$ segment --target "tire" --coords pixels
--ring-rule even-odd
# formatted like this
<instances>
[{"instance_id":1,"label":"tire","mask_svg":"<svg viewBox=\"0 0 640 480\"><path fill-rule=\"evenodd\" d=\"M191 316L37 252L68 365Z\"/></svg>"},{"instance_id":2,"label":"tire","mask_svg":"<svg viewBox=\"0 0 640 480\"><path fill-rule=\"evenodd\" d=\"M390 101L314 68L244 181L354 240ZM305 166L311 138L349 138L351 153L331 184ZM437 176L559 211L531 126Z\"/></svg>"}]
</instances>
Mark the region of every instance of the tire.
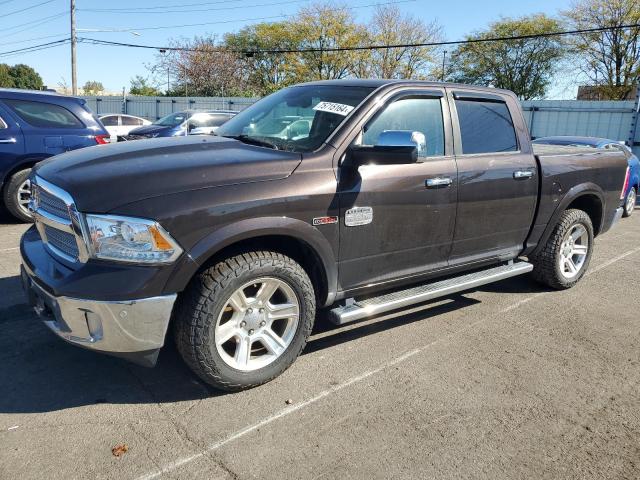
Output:
<instances>
[{"instance_id":1,"label":"tire","mask_svg":"<svg viewBox=\"0 0 640 480\"><path fill-rule=\"evenodd\" d=\"M28 188L28 178L32 169L25 169L17 172L12 175L6 185L3 192L3 198L4 204L7 210L12 216L21 221L27 223L32 221L31 215L26 207L25 200L28 201L28 197L23 189Z\"/></svg>"},{"instance_id":2,"label":"tire","mask_svg":"<svg viewBox=\"0 0 640 480\"><path fill-rule=\"evenodd\" d=\"M583 210L571 209L562 213L555 228L547 241L539 252L529 259L534 265L533 275L534 279L543 284L558 290L571 288L578 283L588 268L593 249L594 235L591 219ZM584 233L572 244L568 244L570 233L576 235L584 229ZM581 246L586 245L586 252L583 256L577 253L571 256L572 251L582 250ZM571 264L564 260L568 257L571 257ZM570 264L575 267L575 272L571 271Z\"/></svg>"},{"instance_id":3,"label":"tire","mask_svg":"<svg viewBox=\"0 0 640 480\"><path fill-rule=\"evenodd\" d=\"M629 217L632 215L636 205L637 197L637 192L636 187L632 187L626 197L625 200L623 212L623 217Z\"/></svg>"},{"instance_id":4,"label":"tire","mask_svg":"<svg viewBox=\"0 0 640 480\"><path fill-rule=\"evenodd\" d=\"M304 269L292 259L279 253L264 251L253 251L226 259L198 274L191 282L177 303L174 318L175 340L179 351L188 366L205 382L218 389L235 391L254 387L272 380L286 370L297 358L305 346L314 324L316 305L314 288ZM273 320L281 312L288 317ZM273 341L274 333L281 342ZM230 333L234 333L228 340L224 340ZM269 294L276 287L275 293Z\"/></svg>"}]
</instances>

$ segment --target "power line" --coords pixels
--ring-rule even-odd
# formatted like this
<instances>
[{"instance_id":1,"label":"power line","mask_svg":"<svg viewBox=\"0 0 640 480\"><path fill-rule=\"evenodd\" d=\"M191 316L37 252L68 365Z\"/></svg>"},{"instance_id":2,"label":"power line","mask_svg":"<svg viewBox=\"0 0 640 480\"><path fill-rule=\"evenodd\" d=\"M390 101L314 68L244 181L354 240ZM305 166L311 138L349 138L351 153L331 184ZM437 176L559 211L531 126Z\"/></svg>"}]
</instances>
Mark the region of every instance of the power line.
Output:
<instances>
[{"instance_id":1,"label":"power line","mask_svg":"<svg viewBox=\"0 0 640 480\"><path fill-rule=\"evenodd\" d=\"M451 41L385 45L373 45L349 47L332 47L297 49L250 50L234 50L222 48L207 48L206 52L226 52L243 54L247 55L262 54L294 53L331 52L390 49L399 48L426 47L506 41L524 40L528 39L563 36L636 28L640 28L640 24L630 24L621 26L603 27L566 31L553 32L505 37L492 37ZM170 47L125 43L82 37L78 41L98 45L117 46L158 50L184 51L191 52L202 52L203 48Z\"/></svg>"},{"instance_id":2,"label":"power line","mask_svg":"<svg viewBox=\"0 0 640 480\"><path fill-rule=\"evenodd\" d=\"M2 2L0 2L0 6L4 5L8 3L10 3L16 0L6 0Z\"/></svg>"},{"instance_id":3,"label":"power line","mask_svg":"<svg viewBox=\"0 0 640 480\"><path fill-rule=\"evenodd\" d=\"M223 24L242 22L246 22L266 20L270 20L289 17L293 14L282 14L273 16L266 17L250 18L209 22L189 24L173 25L167 25L151 27L145 27L135 28L137 27L126 28L125 30L143 31L152 30L172 29L181 28L203 26ZM392 5L415 2L417 0L397 0L399 1L394 1L355 6L345 8L349 10L379 6Z\"/></svg>"},{"instance_id":4,"label":"power line","mask_svg":"<svg viewBox=\"0 0 640 480\"><path fill-rule=\"evenodd\" d=\"M69 42L71 38L65 38L58 40L54 41L22 48L8 51L0 52L0 56L6 56L19 53L27 53L31 51L35 51L56 46L63 45Z\"/></svg>"},{"instance_id":5,"label":"power line","mask_svg":"<svg viewBox=\"0 0 640 480\"><path fill-rule=\"evenodd\" d=\"M115 13L125 11L130 11L137 10L135 11L155 10L165 8L175 8L176 6L175 2L168 5L156 5L149 7L135 7L113 8L101 8L77 9L82 11L91 12L96 12ZM219 0L217 1L209 2L205 2L186 4L180 4L181 7L187 7L216 5L221 4L236 3L243 0Z\"/></svg>"},{"instance_id":6,"label":"power line","mask_svg":"<svg viewBox=\"0 0 640 480\"><path fill-rule=\"evenodd\" d=\"M45 1L37 4L11 12L7 13L3 13L2 16L5 17L19 13L36 8L40 6L45 5L51 3L56 0L47 0Z\"/></svg>"},{"instance_id":7,"label":"power line","mask_svg":"<svg viewBox=\"0 0 640 480\"><path fill-rule=\"evenodd\" d=\"M162 11L155 9L152 11L137 11L133 10L113 12L102 10L102 13L113 13L136 14L157 14L178 13L201 12L231 10L236 10L240 7L236 5L237 6L230 6L213 8L195 9L166 10ZM247 5L244 4L241 6L243 9L257 7L266 7L301 3L311 1L309 0L289 0L277 2ZM77 11L95 11L98 9L77 9Z\"/></svg>"},{"instance_id":8,"label":"power line","mask_svg":"<svg viewBox=\"0 0 640 480\"><path fill-rule=\"evenodd\" d=\"M38 18L40 19L33 20L9 27L3 28L3 33L5 33L9 30L13 30L27 25L38 24L36 26L38 26L61 17L67 15L66 11L60 12L56 14L44 17ZM22 31L28 30L34 26L12 33L10 34L13 35Z\"/></svg>"},{"instance_id":9,"label":"power line","mask_svg":"<svg viewBox=\"0 0 640 480\"><path fill-rule=\"evenodd\" d=\"M46 39L51 38L60 37L67 34L68 33L60 33L56 34L48 35L45 36L35 37L27 39L19 40L8 42L1 43L0 46L1 47L8 45L24 43L32 41Z\"/></svg>"}]
</instances>

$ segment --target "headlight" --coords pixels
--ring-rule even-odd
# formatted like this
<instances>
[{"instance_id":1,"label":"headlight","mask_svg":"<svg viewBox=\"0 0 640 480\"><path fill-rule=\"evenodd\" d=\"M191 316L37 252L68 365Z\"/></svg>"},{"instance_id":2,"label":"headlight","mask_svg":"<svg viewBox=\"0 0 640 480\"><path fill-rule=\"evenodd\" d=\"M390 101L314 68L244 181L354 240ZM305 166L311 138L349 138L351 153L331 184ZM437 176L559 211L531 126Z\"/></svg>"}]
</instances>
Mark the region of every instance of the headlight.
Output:
<instances>
[{"instance_id":1,"label":"headlight","mask_svg":"<svg viewBox=\"0 0 640 480\"><path fill-rule=\"evenodd\" d=\"M110 215L95 215L87 214L85 217L88 229L88 245L91 256L94 258L136 263L167 263L173 261L182 253L182 249L158 223L150 220Z\"/></svg>"}]
</instances>

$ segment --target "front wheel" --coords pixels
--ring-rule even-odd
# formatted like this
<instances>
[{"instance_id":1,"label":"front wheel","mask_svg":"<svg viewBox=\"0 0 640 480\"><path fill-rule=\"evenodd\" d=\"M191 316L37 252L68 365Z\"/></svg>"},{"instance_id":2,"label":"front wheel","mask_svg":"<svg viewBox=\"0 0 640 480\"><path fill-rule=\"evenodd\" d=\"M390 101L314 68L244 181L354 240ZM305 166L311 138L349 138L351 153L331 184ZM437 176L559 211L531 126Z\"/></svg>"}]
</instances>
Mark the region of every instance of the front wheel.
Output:
<instances>
[{"instance_id":1,"label":"front wheel","mask_svg":"<svg viewBox=\"0 0 640 480\"><path fill-rule=\"evenodd\" d=\"M636 205L637 197L636 187L632 187L627 195L624 206L623 215L625 217L629 217L632 215Z\"/></svg>"},{"instance_id":2,"label":"front wheel","mask_svg":"<svg viewBox=\"0 0 640 480\"><path fill-rule=\"evenodd\" d=\"M181 355L192 370L203 380L216 388L233 391L257 386L278 376L294 362L304 347L313 326L315 315L315 293L309 277L300 265L290 258L276 252L250 252L227 259L204 271L193 280L178 304L175 317L176 342Z\"/></svg>"},{"instance_id":3,"label":"front wheel","mask_svg":"<svg viewBox=\"0 0 640 480\"><path fill-rule=\"evenodd\" d=\"M582 278L588 267L592 253L594 238L593 226L590 218L583 210L571 209L562 213L558 222L551 235L541 250L529 259L534 266L533 277L539 282L556 289L567 289L573 287Z\"/></svg>"}]
</instances>

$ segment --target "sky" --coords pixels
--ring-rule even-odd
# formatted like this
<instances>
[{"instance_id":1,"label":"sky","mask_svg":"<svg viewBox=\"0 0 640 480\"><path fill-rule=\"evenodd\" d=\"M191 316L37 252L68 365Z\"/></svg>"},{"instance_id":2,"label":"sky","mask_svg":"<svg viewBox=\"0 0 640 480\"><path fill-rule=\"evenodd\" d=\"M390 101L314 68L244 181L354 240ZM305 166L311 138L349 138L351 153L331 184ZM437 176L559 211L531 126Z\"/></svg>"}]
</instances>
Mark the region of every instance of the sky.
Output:
<instances>
[{"instance_id":1,"label":"sky","mask_svg":"<svg viewBox=\"0 0 640 480\"><path fill-rule=\"evenodd\" d=\"M76 0L78 37L87 37L119 42L163 46L168 44L170 39L209 34L221 35L261 21L277 21L295 13L300 8L314 0L183 0L179 2L168 0L144 0L140 1L112 0ZM46 43L69 37L70 23L69 14L70 0L0 0L0 29L4 34L0 44L0 63L25 63L35 68L49 87L58 87L61 82L71 85L70 46L66 44L27 53L1 55L8 51ZM553 15L570 6L570 0L449 0L445 2L429 0L347 0L340 2L352 8L357 20L365 22L371 17L375 4L394 3L403 11L419 17L428 22L435 20L442 25L446 40L457 40L472 32L484 29L489 23L502 17L511 17L540 12ZM155 51L112 46L100 46L78 43L78 85L82 86L88 80L100 81L108 91L121 91L123 87L129 88L131 78L136 75L149 76L145 65L153 61ZM575 91L567 88L559 79L548 94L549 98L575 98ZM139 9L140 13L96 11L102 9L128 9Z\"/></svg>"}]
</instances>

